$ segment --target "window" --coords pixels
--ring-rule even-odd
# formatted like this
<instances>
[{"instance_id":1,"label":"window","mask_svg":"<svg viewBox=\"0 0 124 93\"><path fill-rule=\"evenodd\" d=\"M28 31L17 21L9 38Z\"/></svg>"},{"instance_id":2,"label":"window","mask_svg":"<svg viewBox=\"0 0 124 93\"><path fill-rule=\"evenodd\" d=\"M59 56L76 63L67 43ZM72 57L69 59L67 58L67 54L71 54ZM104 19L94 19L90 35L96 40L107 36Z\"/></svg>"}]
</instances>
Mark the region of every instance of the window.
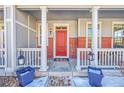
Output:
<instances>
[{"instance_id":1,"label":"window","mask_svg":"<svg viewBox=\"0 0 124 93\"><path fill-rule=\"evenodd\" d=\"M116 48L124 48L124 23L117 23L113 24L113 47Z\"/></svg>"},{"instance_id":2,"label":"window","mask_svg":"<svg viewBox=\"0 0 124 93\"><path fill-rule=\"evenodd\" d=\"M87 24L87 28L86 35L87 33L86 38L87 36L86 46L87 48L91 48L92 43L91 45L92 41L92 24L90 23ZM100 22L98 25L98 47L100 47L101 43L101 35L100 37L101 33L100 34L101 30L100 32L101 27Z\"/></svg>"}]
</instances>

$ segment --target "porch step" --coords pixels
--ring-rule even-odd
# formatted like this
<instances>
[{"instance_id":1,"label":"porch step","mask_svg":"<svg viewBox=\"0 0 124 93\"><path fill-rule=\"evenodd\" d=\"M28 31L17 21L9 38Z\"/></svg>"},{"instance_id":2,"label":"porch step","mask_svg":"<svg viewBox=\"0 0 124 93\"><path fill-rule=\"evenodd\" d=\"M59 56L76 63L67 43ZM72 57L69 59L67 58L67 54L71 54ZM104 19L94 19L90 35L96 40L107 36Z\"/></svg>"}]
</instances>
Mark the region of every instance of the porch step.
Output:
<instances>
[{"instance_id":1,"label":"porch step","mask_svg":"<svg viewBox=\"0 0 124 93\"><path fill-rule=\"evenodd\" d=\"M67 72L49 72L45 71L47 72L40 71L36 71L35 75L36 77L47 76L89 76L87 74L87 70L84 70L82 71ZM118 70L102 70L105 77L106 76L122 76L121 72Z\"/></svg>"},{"instance_id":2,"label":"porch step","mask_svg":"<svg viewBox=\"0 0 124 93\"><path fill-rule=\"evenodd\" d=\"M50 72L44 71L46 72L42 71L38 71L38 69L35 73L36 78L37 77L46 76L87 76L87 73L85 72L80 71L80 72L77 71L73 72L69 71L71 72Z\"/></svg>"}]
</instances>

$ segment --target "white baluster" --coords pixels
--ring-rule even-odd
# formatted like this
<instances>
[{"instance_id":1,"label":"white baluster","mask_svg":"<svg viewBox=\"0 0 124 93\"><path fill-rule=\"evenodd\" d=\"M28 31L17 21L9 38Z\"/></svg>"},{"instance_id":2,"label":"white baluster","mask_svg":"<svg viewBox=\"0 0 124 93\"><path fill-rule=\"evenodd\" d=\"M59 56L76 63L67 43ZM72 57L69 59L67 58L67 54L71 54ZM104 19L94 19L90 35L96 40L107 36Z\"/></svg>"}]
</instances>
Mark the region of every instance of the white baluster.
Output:
<instances>
[{"instance_id":1,"label":"white baluster","mask_svg":"<svg viewBox=\"0 0 124 93\"><path fill-rule=\"evenodd\" d=\"M121 59L121 51L119 51L119 60L118 65L120 65Z\"/></svg>"},{"instance_id":2,"label":"white baluster","mask_svg":"<svg viewBox=\"0 0 124 93\"><path fill-rule=\"evenodd\" d=\"M119 62L117 61L119 61L118 58L119 54L118 56L119 52L118 54L119 51L117 51L117 56L115 65L117 66Z\"/></svg>"},{"instance_id":3,"label":"white baluster","mask_svg":"<svg viewBox=\"0 0 124 93\"><path fill-rule=\"evenodd\" d=\"M40 58L41 54L39 51L37 55L38 55L38 63L36 64L40 65L41 63L41 56ZM39 57L39 55L40 55L40 56Z\"/></svg>"},{"instance_id":4,"label":"white baluster","mask_svg":"<svg viewBox=\"0 0 124 93\"><path fill-rule=\"evenodd\" d=\"M120 65L121 59L121 51L119 51L119 56L118 61L118 65Z\"/></svg>"},{"instance_id":5,"label":"white baluster","mask_svg":"<svg viewBox=\"0 0 124 93\"><path fill-rule=\"evenodd\" d=\"M85 50L84 52L84 56L85 66L87 66L86 59L85 60L86 52Z\"/></svg>"},{"instance_id":6,"label":"white baluster","mask_svg":"<svg viewBox=\"0 0 124 93\"><path fill-rule=\"evenodd\" d=\"M102 66L104 66L104 51L102 51Z\"/></svg>"},{"instance_id":7,"label":"white baluster","mask_svg":"<svg viewBox=\"0 0 124 93\"><path fill-rule=\"evenodd\" d=\"M111 50L111 67L113 64L112 65L113 62L113 52Z\"/></svg>"},{"instance_id":8,"label":"white baluster","mask_svg":"<svg viewBox=\"0 0 124 93\"><path fill-rule=\"evenodd\" d=\"M35 67L36 65L36 59L37 55L36 57L37 52L36 54L37 51L34 51L35 55L34 53L35 58L34 63Z\"/></svg>"},{"instance_id":9,"label":"white baluster","mask_svg":"<svg viewBox=\"0 0 124 93\"><path fill-rule=\"evenodd\" d=\"M26 63L26 51L24 51L24 57ZM24 65L26 65L25 63Z\"/></svg>"},{"instance_id":10,"label":"white baluster","mask_svg":"<svg viewBox=\"0 0 124 93\"><path fill-rule=\"evenodd\" d=\"M108 61L108 66L110 66L110 52L112 51L108 51L108 57L107 55Z\"/></svg>"},{"instance_id":11,"label":"white baluster","mask_svg":"<svg viewBox=\"0 0 124 93\"><path fill-rule=\"evenodd\" d=\"M114 67L115 65L116 59L115 50L114 53Z\"/></svg>"},{"instance_id":12,"label":"white baluster","mask_svg":"<svg viewBox=\"0 0 124 93\"><path fill-rule=\"evenodd\" d=\"M84 58L83 57L84 51L82 51L80 52L82 56L81 57L81 61L80 65L83 66L85 65Z\"/></svg>"},{"instance_id":13,"label":"white baluster","mask_svg":"<svg viewBox=\"0 0 124 93\"><path fill-rule=\"evenodd\" d=\"M101 51L99 51L99 64L101 67Z\"/></svg>"},{"instance_id":14,"label":"white baluster","mask_svg":"<svg viewBox=\"0 0 124 93\"><path fill-rule=\"evenodd\" d=\"M107 54L105 50L105 65L104 63L105 67L107 65L106 58Z\"/></svg>"}]
</instances>

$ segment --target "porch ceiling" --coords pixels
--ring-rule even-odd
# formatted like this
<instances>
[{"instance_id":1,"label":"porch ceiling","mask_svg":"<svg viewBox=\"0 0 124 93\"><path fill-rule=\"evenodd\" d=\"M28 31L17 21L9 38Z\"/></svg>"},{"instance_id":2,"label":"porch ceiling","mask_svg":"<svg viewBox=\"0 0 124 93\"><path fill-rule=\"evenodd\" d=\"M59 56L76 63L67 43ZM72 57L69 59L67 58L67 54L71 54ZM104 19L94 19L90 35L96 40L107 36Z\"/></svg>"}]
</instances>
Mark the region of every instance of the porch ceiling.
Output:
<instances>
[{"instance_id":1,"label":"porch ceiling","mask_svg":"<svg viewBox=\"0 0 124 93\"><path fill-rule=\"evenodd\" d=\"M77 20L79 18L91 18L91 14L90 9L86 9L88 10L48 10L48 20ZM120 9L122 10L99 10L99 18L124 18L124 9ZM40 20L41 16L41 11L39 10L22 10L30 14L35 17L39 20Z\"/></svg>"}]
</instances>

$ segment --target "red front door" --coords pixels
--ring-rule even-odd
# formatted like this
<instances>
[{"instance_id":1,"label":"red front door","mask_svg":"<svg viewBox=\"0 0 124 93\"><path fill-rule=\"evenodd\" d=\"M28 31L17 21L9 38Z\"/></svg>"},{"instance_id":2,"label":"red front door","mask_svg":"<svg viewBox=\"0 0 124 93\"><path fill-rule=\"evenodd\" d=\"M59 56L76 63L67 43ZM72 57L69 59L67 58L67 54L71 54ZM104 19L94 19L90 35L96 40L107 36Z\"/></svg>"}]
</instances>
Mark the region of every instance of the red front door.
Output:
<instances>
[{"instance_id":1,"label":"red front door","mask_svg":"<svg viewBox=\"0 0 124 93\"><path fill-rule=\"evenodd\" d=\"M64 29L59 29L61 30L56 30L56 56L67 56L67 29L62 30Z\"/></svg>"}]
</instances>

